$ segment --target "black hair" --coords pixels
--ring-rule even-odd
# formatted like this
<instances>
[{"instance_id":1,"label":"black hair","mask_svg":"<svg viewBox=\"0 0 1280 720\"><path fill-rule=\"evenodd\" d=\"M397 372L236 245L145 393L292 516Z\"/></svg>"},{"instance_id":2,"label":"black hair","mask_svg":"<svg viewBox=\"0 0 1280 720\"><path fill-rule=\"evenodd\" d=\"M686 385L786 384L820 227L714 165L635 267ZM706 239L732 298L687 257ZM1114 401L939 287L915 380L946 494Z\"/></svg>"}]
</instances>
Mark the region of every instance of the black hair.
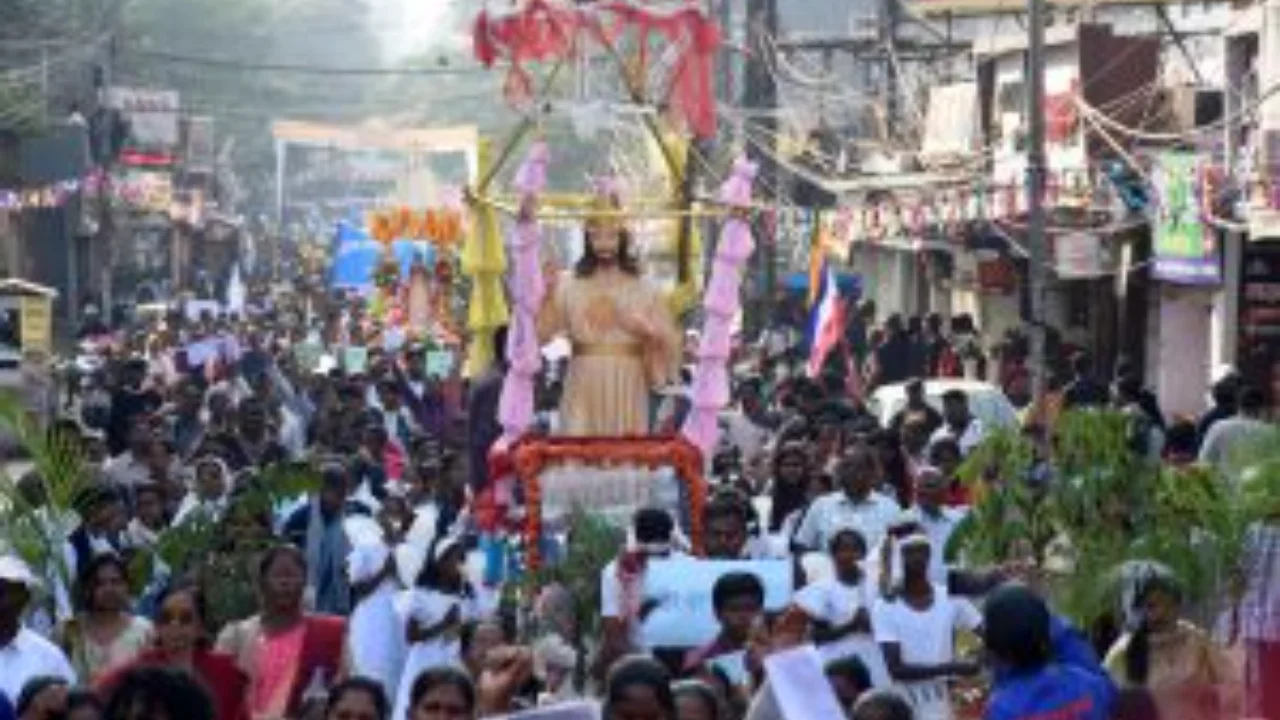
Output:
<instances>
[{"instance_id":1,"label":"black hair","mask_svg":"<svg viewBox=\"0 0 1280 720\"><path fill-rule=\"evenodd\" d=\"M674 523L669 513L663 509L652 507L643 507L636 510L633 516L633 525L637 542L646 544L670 542L674 529Z\"/></svg>"},{"instance_id":2,"label":"black hair","mask_svg":"<svg viewBox=\"0 0 1280 720\"><path fill-rule=\"evenodd\" d=\"M1170 424L1166 432L1165 451L1182 453L1192 455L1196 454L1196 443L1197 437L1195 424L1188 419L1180 419Z\"/></svg>"},{"instance_id":3,"label":"black hair","mask_svg":"<svg viewBox=\"0 0 1280 720\"><path fill-rule=\"evenodd\" d=\"M721 492L713 496L703 510L704 527L713 520L729 517L740 519L746 525L750 524L751 514L740 497L734 492Z\"/></svg>"},{"instance_id":4,"label":"black hair","mask_svg":"<svg viewBox=\"0 0 1280 720\"><path fill-rule=\"evenodd\" d=\"M388 699L382 685L378 682L363 676L355 676L346 679L334 685L329 691L326 706L326 716L334 711L337 705L350 693L363 693L368 695L372 698L377 715L380 720L385 720L389 717L391 710Z\"/></svg>"},{"instance_id":5,"label":"black hair","mask_svg":"<svg viewBox=\"0 0 1280 720\"><path fill-rule=\"evenodd\" d=\"M628 275L636 276L640 274L639 262L632 253L633 248L632 235L625 227L618 227L618 251L616 255L617 268ZM583 254L574 267L575 276L584 278L592 275L599 267L600 261L592 247L592 235L594 231L591 222L586 222L584 226L584 233ZM617 200L612 203L617 207Z\"/></svg>"},{"instance_id":6,"label":"black hair","mask_svg":"<svg viewBox=\"0 0 1280 720\"><path fill-rule=\"evenodd\" d=\"M829 677L842 677L848 679L856 685L861 693L873 688L869 669L858 656L854 655L827 663L824 673Z\"/></svg>"},{"instance_id":7,"label":"black hair","mask_svg":"<svg viewBox=\"0 0 1280 720\"><path fill-rule=\"evenodd\" d=\"M1245 386L1240 390L1238 398L1238 407L1240 412L1245 413L1255 413L1263 410L1266 406L1266 398L1262 390L1255 386Z\"/></svg>"},{"instance_id":8,"label":"black hair","mask_svg":"<svg viewBox=\"0 0 1280 720\"><path fill-rule=\"evenodd\" d=\"M108 567L114 567L119 571L127 586L129 577L127 564L123 558L113 552L108 552L93 556L84 566L80 568L77 576L75 597L77 609L85 612L93 610L93 597L97 584L97 576L102 569Z\"/></svg>"},{"instance_id":9,"label":"black hair","mask_svg":"<svg viewBox=\"0 0 1280 720\"><path fill-rule=\"evenodd\" d=\"M97 693L92 690L83 688L76 688L69 691L66 697L65 704L65 711L64 716L83 708L91 708L101 713L103 710L103 705Z\"/></svg>"},{"instance_id":10,"label":"black hair","mask_svg":"<svg viewBox=\"0 0 1280 720\"><path fill-rule=\"evenodd\" d=\"M113 484L100 484L96 481L75 495L73 502L73 506L78 514L83 518L92 513L103 506L123 501L122 497Z\"/></svg>"},{"instance_id":11,"label":"black hair","mask_svg":"<svg viewBox=\"0 0 1280 720\"><path fill-rule=\"evenodd\" d=\"M1233 374L1229 374L1215 382L1212 387L1212 394L1215 404L1226 407L1234 408L1237 403L1240 386L1239 378Z\"/></svg>"},{"instance_id":12,"label":"black hair","mask_svg":"<svg viewBox=\"0 0 1280 720\"><path fill-rule=\"evenodd\" d=\"M1159 709L1151 692L1143 688L1124 688L1117 693L1113 705L1111 716L1112 720L1159 720L1160 716Z\"/></svg>"},{"instance_id":13,"label":"black hair","mask_svg":"<svg viewBox=\"0 0 1280 720\"><path fill-rule=\"evenodd\" d=\"M1150 637L1151 629L1149 620L1143 612L1138 626L1131 634L1123 656L1125 676L1131 685L1144 686L1148 681L1150 670ZM1133 609L1141 612L1146 601L1151 594L1158 592L1168 595L1179 605L1182 600L1182 589L1176 578L1169 571L1156 570L1139 579L1133 594Z\"/></svg>"},{"instance_id":14,"label":"black hair","mask_svg":"<svg viewBox=\"0 0 1280 720\"><path fill-rule=\"evenodd\" d=\"M724 709L724 702L719 693L706 682L694 679L685 679L677 682L672 685L673 698L690 697L698 699L704 706L712 720L719 720L727 714Z\"/></svg>"},{"instance_id":15,"label":"black hair","mask_svg":"<svg viewBox=\"0 0 1280 720\"><path fill-rule=\"evenodd\" d=\"M1088 354L1082 351L1074 354L1071 358L1070 362L1072 370L1078 375L1085 375L1090 372L1092 363Z\"/></svg>"},{"instance_id":16,"label":"black hair","mask_svg":"<svg viewBox=\"0 0 1280 720\"><path fill-rule=\"evenodd\" d=\"M114 689L104 713L105 720L126 720L141 715L145 717L159 716L189 720L215 720L216 714L213 702L208 693L191 675L177 669L155 666L139 666L125 672Z\"/></svg>"},{"instance_id":17,"label":"black hair","mask_svg":"<svg viewBox=\"0 0 1280 720\"><path fill-rule=\"evenodd\" d=\"M864 536L858 529L851 527L844 527L832 534L828 541L828 554L834 556L837 547L841 540L848 538L853 538L861 549L864 556L867 552L867 544Z\"/></svg>"},{"instance_id":18,"label":"black hair","mask_svg":"<svg viewBox=\"0 0 1280 720\"><path fill-rule=\"evenodd\" d=\"M60 686L69 686L70 684L65 678L45 675L31 678L24 684L18 694L14 703L15 714L20 717L25 714L37 697L47 689Z\"/></svg>"},{"instance_id":19,"label":"black hair","mask_svg":"<svg viewBox=\"0 0 1280 720\"><path fill-rule=\"evenodd\" d=\"M463 546L454 538L442 534L433 541L428 550L427 557L416 579L416 586L422 588L436 590L465 596L470 594L470 586L460 571L457 582L447 582L441 575L442 560L450 555L456 554L462 551ZM455 542L454 546L446 551L444 557L437 559L437 548L446 541Z\"/></svg>"},{"instance_id":20,"label":"black hair","mask_svg":"<svg viewBox=\"0 0 1280 720\"><path fill-rule=\"evenodd\" d=\"M191 579L183 578L178 578L165 585L156 596L154 603L153 623L158 625L159 615L164 605L168 599L176 595L186 594L191 595L198 621L208 632L216 629L209 626L208 604L204 593L199 583Z\"/></svg>"},{"instance_id":21,"label":"black hair","mask_svg":"<svg viewBox=\"0 0 1280 720\"><path fill-rule=\"evenodd\" d=\"M936 466L939 462L938 457L944 452L950 452L957 458L963 458L963 453L957 440L950 436L943 436L931 442L927 453L929 462Z\"/></svg>"},{"instance_id":22,"label":"black hair","mask_svg":"<svg viewBox=\"0 0 1280 720\"><path fill-rule=\"evenodd\" d=\"M983 608L983 638L985 647L995 658L1020 672L1033 671L1042 667L1049 662L1051 655L1050 611L1044 601L1025 586L1010 582L998 588L987 598Z\"/></svg>"},{"instance_id":23,"label":"black hair","mask_svg":"<svg viewBox=\"0 0 1280 720\"><path fill-rule=\"evenodd\" d=\"M951 403L961 403L968 404L968 397L964 391L959 389L950 389L942 394L941 399L944 404Z\"/></svg>"},{"instance_id":24,"label":"black hair","mask_svg":"<svg viewBox=\"0 0 1280 720\"><path fill-rule=\"evenodd\" d=\"M755 600L762 607L764 603L765 591L762 582L755 574L747 572L729 572L718 578L714 584L712 592L713 608L717 613L732 599L742 597L749 597Z\"/></svg>"},{"instance_id":25,"label":"black hair","mask_svg":"<svg viewBox=\"0 0 1280 720\"><path fill-rule=\"evenodd\" d=\"M630 655L619 660L610 669L607 676L605 698L605 716L610 715L612 707L622 700L625 689L636 685L648 687L653 693L659 705L668 717L675 717L675 705L674 694L671 687L671 676L666 667L652 657L640 655Z\"/></svg>"},{"instance_id":26,"label":"black hair","mask_svg":"<svg viewBox=\"0 0 1280 720\"><path fill-rule=\"evenodd\" d=\"M342 489L344 492L348 490L350 475L346 466L340 463L334 462L326 462L321 469L321 487L324 489Z\"/></svg>"},{"instance_id":27,"label":"black hair","mask_svg":"<svg viewBox=\"0 0 1280 720\"><path fill-rule=\"evenodd\" d=\"M277 543L264 552L258 563L258 583L264 582L270 569L279 558L291 558L302 568L304 576L307 572L307 563L306 558L302 551L294 545L285 543Z\"/></svg>"},{"instance_id":28,"label":"black hair","mask_svg":"<svg viewBox=\"0 0 1280 720\"><path fill-rule=\"evenodd\" d=\"M915 715L911 705L901 696L891 691L885 690L873 690L859 698L854 707L852 720L914 720Z\"/></svg>"},{"instance_id":29,"label":"black hair","mask_svg":"<svg viewBox=\"0 0 1280 720\"><path fill-rule=\"evenodd\" d=\"M419 704L426 695L434 689L441 686L452 686L459 690L463 697L468 713L474 712L476 703L476 693L475 686L471 678L464 670L451 666L443 665L429 668L421 673L412 683L410 696L411 700L410 711Z\"/></svg>"},{"instance_id":30,"label":"black hair","mask_svg":"<svg viewBox=\"0 0 1280 720\"><path fill-rule=\"evenodd\" d=\"M807 481L811 471L809 457L804 445L798 442L785 442L774 451L772 486L770 492L772 501L768 524L769 532L778 532L786 518L792 513L804 507L806 503ZM789 457L799 457L805 476L795 486L778 482L779 470L783 460Z\"/></svg>"}]
</instances>

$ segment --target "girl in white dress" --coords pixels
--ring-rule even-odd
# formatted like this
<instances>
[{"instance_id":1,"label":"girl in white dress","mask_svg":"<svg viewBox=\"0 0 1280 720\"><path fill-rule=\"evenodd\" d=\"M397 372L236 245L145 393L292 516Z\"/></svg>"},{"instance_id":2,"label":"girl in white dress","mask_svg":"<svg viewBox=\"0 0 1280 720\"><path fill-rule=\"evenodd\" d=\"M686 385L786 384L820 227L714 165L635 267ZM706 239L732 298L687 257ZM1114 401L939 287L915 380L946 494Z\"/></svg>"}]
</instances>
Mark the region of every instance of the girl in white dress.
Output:
<instances>
[{"instance_id":1,"label":"girl in white dress","mask_svg":"<svg viewBox=\"0 0 1280 720\"><path fill-rule=\"evenodd\" d=\"M408 650L407 660L399 684L393 718L406 718L411 700L411 689L418 676L427 669L444 665L462 666L460 635L463 625L479 619L486 614L479 595L464 574L464 550L457 536L444 536L434 542L414 588L398 595L395 604L397 613L403 624Z\"/></svg>"},{"instance_id":2,"label":"girl in white dress","mask_svg":"<svg viewBox=\"0 0 1280 720\"><path fill-rule=\"evenodd\" d=\"M874 583L860 565L867 552L864 536L852 527L839 530L831 537L828 548L833 568L832 574L812 582L795 594L793 603L810 618L813 637L823 658L829 662L856 655L868 669L874 687L883 687L890 684L881 649L873 639L870 613L877 596Z\"/></svg>"}]
</instances>

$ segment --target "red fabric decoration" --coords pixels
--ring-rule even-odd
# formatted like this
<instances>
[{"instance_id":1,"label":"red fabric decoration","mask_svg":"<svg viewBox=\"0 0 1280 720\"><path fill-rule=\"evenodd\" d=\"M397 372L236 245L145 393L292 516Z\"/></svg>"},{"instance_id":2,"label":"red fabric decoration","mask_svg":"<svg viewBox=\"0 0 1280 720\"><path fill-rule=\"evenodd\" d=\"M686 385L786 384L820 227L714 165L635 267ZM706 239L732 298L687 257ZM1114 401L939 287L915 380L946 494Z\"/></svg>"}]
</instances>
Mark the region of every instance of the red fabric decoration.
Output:
<instances>
[{"instance_id":1,"label":"red fabric decoration","mask_svg":"<svg viewBox=\"0 0 1280 720\"><path fill-rule=\"evenodd\" d=\"M1079 80L1073 80L1070 87L1066 92L1045 96L1046 138L1049 142L1061 143L1067 141L1076 128L1078 121L1078 111L1075 99L1079 91Z\"/></svg>"},{"instance_id":2,"label":"red fabric decoration","mask_svg":"<svg viewBox=\"0 0 1280 720\"><path fill-rule=\"evenodd\" d=\"M600 2L587 7L561 7L544 0L532 0L520 11L496 17L482 11L473 23L473 52L479 62L491 68L502 57L511 63L504 89L509 102L526 104L532 97L532 82L523 64L527 62L543 62L570 57L583 42L611 45L624 34L634 33L637 47L647 49L654 33L681 49L674 65L666 102L669 112L696 134L705 137L714 136L716 128L716 113L711 80L715 54L721 42L719 27L697 7L683 7L674 11L662 11L630 5L624 2Z\"/></svg>"}]
</instances>

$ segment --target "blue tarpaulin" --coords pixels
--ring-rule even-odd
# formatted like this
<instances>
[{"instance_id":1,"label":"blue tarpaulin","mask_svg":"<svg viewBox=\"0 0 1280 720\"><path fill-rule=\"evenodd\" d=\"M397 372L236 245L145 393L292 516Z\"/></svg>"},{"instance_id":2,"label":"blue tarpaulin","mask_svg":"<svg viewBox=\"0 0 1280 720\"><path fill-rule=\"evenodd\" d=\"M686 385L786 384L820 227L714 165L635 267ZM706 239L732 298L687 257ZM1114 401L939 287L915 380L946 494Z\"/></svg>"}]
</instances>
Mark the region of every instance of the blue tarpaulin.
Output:
<instances>
[{"instance_id":1,"label":"blue tarpaulin","mask_svg":"<svg viewBox=\"0 0 1280 720\"><path fill-rule=\"evenodd\" d=\"M372 288L372 276L383 251L381 244L372 240L367 231L346 222L340 222L336 232L334 258L330 273L330 285L335 288L350 289L363 291ZM415 258L421 258L429 267L435 262L435 248L427 242L401 239L393 242L392 248L400 264L402 278L408 276L409 268Z\"/></svg>"},{"instance_id":2,"label":"blue tarpaulin","mask_svg":"<svg viewBox=\"0 0 1280 720\"><path fill-rule=\"evenodd\" d=\"M862 275L855 273L836 272L836 279L837 287L842 296L856 298L861 296L862 288ZM807 292L809 284L809 277L807 272L793 272L786 276L782 280L784 288L792 292Z\"/></svg>"}]
</instances>

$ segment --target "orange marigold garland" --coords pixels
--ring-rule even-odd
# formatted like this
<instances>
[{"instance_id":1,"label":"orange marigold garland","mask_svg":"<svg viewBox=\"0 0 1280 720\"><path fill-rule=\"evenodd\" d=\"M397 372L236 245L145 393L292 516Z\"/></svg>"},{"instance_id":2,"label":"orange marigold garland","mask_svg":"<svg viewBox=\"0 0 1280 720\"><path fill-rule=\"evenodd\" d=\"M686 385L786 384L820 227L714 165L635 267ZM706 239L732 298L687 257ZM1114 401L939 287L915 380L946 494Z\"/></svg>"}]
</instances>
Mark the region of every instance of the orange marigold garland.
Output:
<instances>
[{"instance_id":1,"label":"orange marigold garland","mask_svg":"<svg viewBox=\"0 0 1280 720\"><path fill-rule=\"evenodd\" d=\"M530 569L536 569L540 562L539 539L542 533L542 502L540 476L545 466L572 461L601 466L616 463L630 463L651 467L666 465L673 466L679 479L684 483L689 515L690 535L694 553L701 555L703 547L702 513L706 503L706 485L701 454L698 449L682 437L660 436L628 438L530 438L521 440L512 450L517 478L523 490L526 516L524 522L526 563Z\"/></svg>"}]
</instances>

